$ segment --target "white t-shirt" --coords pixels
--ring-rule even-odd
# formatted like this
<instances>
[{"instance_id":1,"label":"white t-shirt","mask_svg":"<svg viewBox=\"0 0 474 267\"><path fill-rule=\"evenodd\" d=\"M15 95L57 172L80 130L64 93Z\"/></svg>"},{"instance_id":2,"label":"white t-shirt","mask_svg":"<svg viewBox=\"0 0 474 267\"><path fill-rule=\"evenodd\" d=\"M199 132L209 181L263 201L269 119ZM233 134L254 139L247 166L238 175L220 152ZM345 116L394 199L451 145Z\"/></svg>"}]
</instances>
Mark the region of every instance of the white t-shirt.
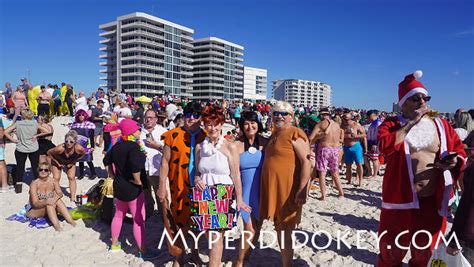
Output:
<instances>
[{"instance_id":1,"label":"white t-shirt","mask_svg":"<svg viewBox=\"0 0 474 267\"><path fill-rule=\"evenodd\" d=\"M147 154L147 157L145 165L146 170L150 176L159 176L160 167L161 161L163 154L159 151L150 147L146 146L147 142L146 141L146 135L150 133L143 127L141 132L140 137L142 141L145 145L145 149ZM161 135L168 130L160 125L156 125L151 133L154 140L159 144L163 146L165 142L161 140Z\"/></svg>"},{"instance_id":2,"label":"white t-shirt","mask_svg":"<svg viewBox=\"0 0 474 267\"><path fill-rule=\"evenodd\" d=\"M76 111L80 109L86 110L86 112L89 108L88 109L87 99L83 96L84 97L79 97L75 102L75 109Z\"/></svg>"},{"instance_id":3,"label":"white t-shirt","mask_svg":"<svg viewBox=\"0 0 474 267\"><path fill-rule=\"evenodd\" d=\"M49 87L45 90L52 96L54 93L54 89L53 88L49 88Z\"/></svg>"}]
</instances>

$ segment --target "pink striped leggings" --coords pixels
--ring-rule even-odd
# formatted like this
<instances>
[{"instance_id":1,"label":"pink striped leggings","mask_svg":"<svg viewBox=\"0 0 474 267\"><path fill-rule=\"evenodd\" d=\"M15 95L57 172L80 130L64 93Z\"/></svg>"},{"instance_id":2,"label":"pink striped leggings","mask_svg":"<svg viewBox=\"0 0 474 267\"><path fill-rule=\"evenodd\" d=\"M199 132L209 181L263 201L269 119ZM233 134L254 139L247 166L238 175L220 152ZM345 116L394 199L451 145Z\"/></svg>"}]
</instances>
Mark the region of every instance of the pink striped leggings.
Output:
<instances>
[{"instance_id":1,"label":"pink striped leggings","mask_svg":"<svg viewBox=\"0 0 474 267\"><path fill-rule=\"evenodd\" d=\"M111 232L112 238L118 238L120 234L124 217L125 217L129 208L133 218L133 234L139 248L144 247L145 243L145 226L144 224L145 214L144 196L143 192L134 200L129 202L122 201L116 198L115 199L116 210L111 226Z\"/></svg>"}]
</instances>

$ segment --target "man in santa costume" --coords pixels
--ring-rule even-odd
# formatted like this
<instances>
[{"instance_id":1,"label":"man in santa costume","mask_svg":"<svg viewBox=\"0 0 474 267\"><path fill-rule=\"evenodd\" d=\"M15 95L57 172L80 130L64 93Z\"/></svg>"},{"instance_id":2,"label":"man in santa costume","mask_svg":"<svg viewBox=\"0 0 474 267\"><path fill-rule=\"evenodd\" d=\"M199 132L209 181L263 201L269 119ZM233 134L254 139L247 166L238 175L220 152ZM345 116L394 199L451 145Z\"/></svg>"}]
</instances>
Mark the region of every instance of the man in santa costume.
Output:
<instances>
[{"instance_id":1,"label":"man in santa costume","mask_svg":"<svg viewBox=\"0 0 474 267\"><path fill-rule=\"evenodd\" d=\"M379 245L378 266L402 266L402 261L409 249L411 253L410 266L426 266L439 235L443 235L446 227L446 217L448 213L449 201L453 194L453 182L460 177L466 157L463 146L456 133L447 121L431 114L435 114L427 107L427 102L431 99L426 88L417 79L423 75L420 70L405 77L399 85L399 104L402 110L402 114L385 120L379 127L378 134L380 152L386 156L387 165L383 181L382 196L382 204L379 231L380 241ZM427 247L426 249L415 249L413 241L418 248Z\"/></svg>"}]
</instances>

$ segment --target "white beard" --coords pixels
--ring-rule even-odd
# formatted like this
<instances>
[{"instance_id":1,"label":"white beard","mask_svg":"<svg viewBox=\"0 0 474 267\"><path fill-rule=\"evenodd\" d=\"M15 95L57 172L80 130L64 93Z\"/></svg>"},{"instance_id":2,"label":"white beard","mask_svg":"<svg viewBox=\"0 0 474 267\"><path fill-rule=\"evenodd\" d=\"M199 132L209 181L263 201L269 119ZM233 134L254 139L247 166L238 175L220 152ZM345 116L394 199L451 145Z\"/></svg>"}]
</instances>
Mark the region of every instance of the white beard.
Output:
<instances>
[{"instance_id":1,"label":"white beard","mask_svg":"<svg viewBox=\"0 0 474 267\"><path fill-rule=\"evenodd\" d=\"M430 119L426 118L422 118L417 124L413 126L407 134L405 139L412 149L419 151L424 149L432 145L435 141L435 134L437 134L437 130L434 122Z\"/></svg>"},{"instance_id":2,"label":"white beard","mask_svg":"<svg viewBox=\"0 0 474 267\"><path fill-rule=\"evenodd\" d=\"M276 123L276 127L278 128L282 128L284 126L284 122L283 121L279 121Z\"/></svg>"}]
</instances>

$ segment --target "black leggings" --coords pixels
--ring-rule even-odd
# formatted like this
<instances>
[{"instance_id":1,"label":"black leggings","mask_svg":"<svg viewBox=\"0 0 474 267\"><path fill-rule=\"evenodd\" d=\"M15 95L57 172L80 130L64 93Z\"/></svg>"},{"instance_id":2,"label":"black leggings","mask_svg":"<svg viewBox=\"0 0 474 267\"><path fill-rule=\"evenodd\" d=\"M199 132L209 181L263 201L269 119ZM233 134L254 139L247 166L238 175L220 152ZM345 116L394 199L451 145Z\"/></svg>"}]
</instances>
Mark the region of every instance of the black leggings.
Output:
<instances>
[{"instance_id":1,"label":"black leggings","mask_svg":"<svg viewBox=\"0 0 474 267\"><path fill-rule=\"evenodd\" d=\"M87 163L89 167L90 171L91 176L92 175L96 175L95 169L94 165L92 161L88 161ZM79 170L80 176L84 176L84 162L79 162Z\"/></svg>"},{"instance_id":2,"label":"black leggings","mask_svg":"<svg viewBox=\"0 0 474 267\"><path fill-rule=\"evenodd\" d=\"M69 110L69 114L70 116L74 116L74 112L72 104L72 102L67 102L68 110Z\"/></svg>"},{"instance_id":3,"label":"black leggings","mask_svg":"<svg viewBox=\"0 0 474 267\"><path fill-rule=\"evenodd\" d=\"M38 107L38 115L49 115L50 111L50 107L49 104L39 104Z\"/></svg>"},{"instance_id":4,"label":"black leggings","mask_svg":"<svg viewBox=\"0 0 474 267\"><path fill-rule=\"evenodd\" d=\"M59 113L59 109L62 103L60 102L62 101L56 101L58 100L54 101L54 112L56 116L62 115Z\"/></svg>"},{"instance_id":5,"label":"black leggings","mask_svg":"<svg viewBox=\"0 0 474 267\"><path fill-rule=\"evenodd\" d=\"M14 178L14 184L18 183L23 182L23 176L25 172L25 166L26 158L28 157L30 161L33 174L35 180L38 176L39 151L37 151L30 153L23 153L16 150L15 151L15 157L17 164L16 176Z\"/></svg>"}]
</instances>

